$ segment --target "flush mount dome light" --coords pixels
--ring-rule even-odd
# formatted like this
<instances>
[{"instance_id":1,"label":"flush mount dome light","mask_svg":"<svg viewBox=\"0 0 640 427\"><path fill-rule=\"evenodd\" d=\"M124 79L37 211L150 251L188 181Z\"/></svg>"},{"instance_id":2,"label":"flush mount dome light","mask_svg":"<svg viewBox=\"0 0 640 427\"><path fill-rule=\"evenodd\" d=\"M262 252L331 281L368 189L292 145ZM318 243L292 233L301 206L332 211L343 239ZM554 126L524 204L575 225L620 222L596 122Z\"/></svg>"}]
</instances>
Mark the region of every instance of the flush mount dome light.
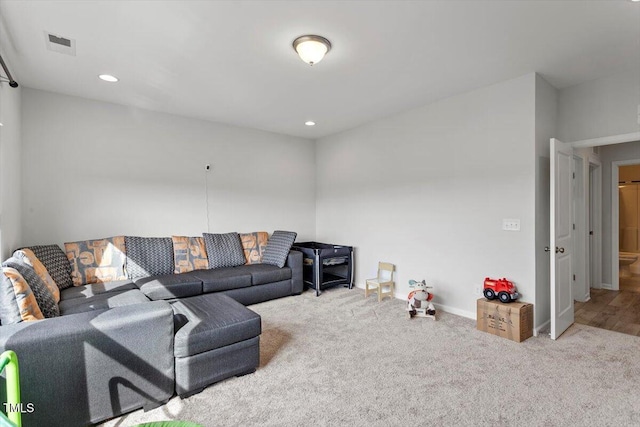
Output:
<instances>
[{"instance_id":1,"label":"flush mount dome light","mask_svg":"<svg viewBox=\"0 0 640 427\"><path fill-rule=\"evenodd\" d=\"M98 76L101 80L114 83L119 81L120 80L116 77L112 75L106 74L102 74Z\"/></svg>"},{"instance_id":2,"label":"flush mount dome light","mask_svg":"<svg viewBox=\"0 0 640 427\"><path fill-rule=\"evenodd\" d=\"M303 61L312 66L322 60L325 54L329 52L331 48L331 44L329 40L321 36L315 35L305 35L297 38L293 41L293 47Z\"/></svg>"},{"instance_id":3,"label":"flush mount dome light","mask_svg":"<svg viewBox=\"0 0 640 427\"><path fill-rule=\"evenodd\" d=\"M304 124L307 126L314 126L317 124L313 121L306 121Z\"/></svg>"}]
</instances>

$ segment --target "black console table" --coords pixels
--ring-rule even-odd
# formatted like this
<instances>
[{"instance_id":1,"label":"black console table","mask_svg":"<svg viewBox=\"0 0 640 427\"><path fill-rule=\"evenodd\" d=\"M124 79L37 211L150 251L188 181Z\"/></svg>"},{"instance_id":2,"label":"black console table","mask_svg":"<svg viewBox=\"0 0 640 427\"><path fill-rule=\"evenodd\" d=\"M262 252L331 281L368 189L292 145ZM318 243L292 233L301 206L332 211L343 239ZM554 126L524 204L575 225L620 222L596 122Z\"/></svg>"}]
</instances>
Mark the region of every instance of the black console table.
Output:
<instances>
[{"instance_id":1,"label":"black console table","mask_svg":"<svg viewBox=\"0 0 640 427\"><path fill-rule=\"evenodd\" d=\"M337 245L314 242L294 243L292 249L303 252L303 273L304 283L309 287L315 289L317 297L320 295L322 289L338 285L347 285L350 290L353 286L354 266L353 247L349 246Z\"/></svg>"}]
</instances>

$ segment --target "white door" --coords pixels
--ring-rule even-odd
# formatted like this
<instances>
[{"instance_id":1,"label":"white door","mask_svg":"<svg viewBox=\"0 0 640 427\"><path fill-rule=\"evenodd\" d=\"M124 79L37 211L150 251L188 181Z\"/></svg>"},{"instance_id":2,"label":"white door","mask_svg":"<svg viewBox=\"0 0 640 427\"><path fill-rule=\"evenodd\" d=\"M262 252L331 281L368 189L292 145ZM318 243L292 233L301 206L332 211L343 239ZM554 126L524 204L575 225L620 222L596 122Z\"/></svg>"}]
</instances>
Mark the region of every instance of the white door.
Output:
<instances>
[{"instance_id":1,"label":"white door","mask_svg":"<svg viewBox=\"0 0 640 427\"><path fill-rule=\"evenodd\" d=\"M550 170L550 244L549 251L552 258L550 263L551 303L551 339L557 339L574 321L574 304L572 292L572 227L573 191L572 187L573 175L573 148L567 144L555 139L551 139L550 150L551 159Z\"/></svg>"}]
</instances>

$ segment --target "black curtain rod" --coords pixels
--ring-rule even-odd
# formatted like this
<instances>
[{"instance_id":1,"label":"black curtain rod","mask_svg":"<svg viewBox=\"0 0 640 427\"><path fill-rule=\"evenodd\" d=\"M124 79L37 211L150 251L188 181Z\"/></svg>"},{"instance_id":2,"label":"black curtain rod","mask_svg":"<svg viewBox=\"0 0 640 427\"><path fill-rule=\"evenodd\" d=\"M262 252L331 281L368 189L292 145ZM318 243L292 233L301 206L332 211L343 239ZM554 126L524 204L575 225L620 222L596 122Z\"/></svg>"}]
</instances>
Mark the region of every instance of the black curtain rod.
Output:
<instances>
[{"instance_id":1,"label":"black curtain rod","mask_svg":"<svg viewBox=\"0 0 640 427\"><path fill-rule=\"evenodd\" d=\"M9 83L10 87L14 88L18 87L18 83L14 80L13 79L1 55L0 56L0 64L2 67L5 73Z\"/></svg>"}]
</instances>

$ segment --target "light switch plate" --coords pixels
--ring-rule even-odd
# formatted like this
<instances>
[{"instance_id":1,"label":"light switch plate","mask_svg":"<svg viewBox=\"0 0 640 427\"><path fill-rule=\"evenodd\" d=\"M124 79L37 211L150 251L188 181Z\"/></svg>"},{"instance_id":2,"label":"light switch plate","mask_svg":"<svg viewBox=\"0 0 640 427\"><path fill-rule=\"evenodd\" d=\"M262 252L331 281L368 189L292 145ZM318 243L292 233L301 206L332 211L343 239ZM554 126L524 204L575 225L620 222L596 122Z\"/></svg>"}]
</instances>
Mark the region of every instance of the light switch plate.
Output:
<instances>
[{"instance_id":1,"label":"light switch plate","mask_svg":"<svg viewBox=\"0 0 640 427\"><path fill-rule=\"evenodd\" d=\"M502 229L506 231L520 231L520 219L503 219L503 222Z\"/></svg>"}]
</instances>

